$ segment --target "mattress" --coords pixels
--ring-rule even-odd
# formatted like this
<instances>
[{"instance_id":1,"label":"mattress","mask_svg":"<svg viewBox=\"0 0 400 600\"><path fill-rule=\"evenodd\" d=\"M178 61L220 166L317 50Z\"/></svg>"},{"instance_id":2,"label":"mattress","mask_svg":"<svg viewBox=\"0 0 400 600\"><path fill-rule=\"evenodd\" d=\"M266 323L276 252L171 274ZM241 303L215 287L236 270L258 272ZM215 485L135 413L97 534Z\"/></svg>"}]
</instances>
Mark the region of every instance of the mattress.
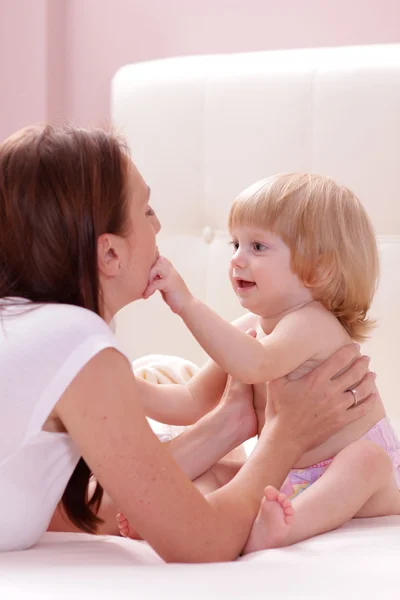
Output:
<instances>
[{"instance_id":1,"label":"mattress","mask_svg":"<svg viewBox=\"0 0 400 600\"><path fill-rule=\"evenodd\" d=\"M397 580L400 552L400 516L370 519L355 519L336 530L286 548L262 551L240 558L235 563L201 564L165 564L146 543L109 536L95 536L84 534L46 533L36 547L22 552L0 554L0 598L6 600L70 598L96 599L137 598L165 599L256 598L333 598L348 599L366 598L393 599L398 597Z\"/></svg>"}]
</instances>

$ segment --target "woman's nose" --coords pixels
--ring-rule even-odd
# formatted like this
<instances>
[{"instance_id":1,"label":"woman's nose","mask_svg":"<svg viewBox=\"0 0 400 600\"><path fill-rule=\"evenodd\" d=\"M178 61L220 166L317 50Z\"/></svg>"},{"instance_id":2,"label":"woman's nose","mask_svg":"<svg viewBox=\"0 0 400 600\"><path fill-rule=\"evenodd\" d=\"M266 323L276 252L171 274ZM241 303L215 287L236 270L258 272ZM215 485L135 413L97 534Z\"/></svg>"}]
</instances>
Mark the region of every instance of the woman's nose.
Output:
<instances>
[{"instance_id":1,"label":"woman's nose","mask_svg":"<svg viewBox=\"0 0 400 600\"><path fill-rule=\"evenodd\" d=\"M161 224L156 214L155 214L152 220L153 227L155 231L156 234L158 234L161 229Z\"/></svg>"}]
</instances>

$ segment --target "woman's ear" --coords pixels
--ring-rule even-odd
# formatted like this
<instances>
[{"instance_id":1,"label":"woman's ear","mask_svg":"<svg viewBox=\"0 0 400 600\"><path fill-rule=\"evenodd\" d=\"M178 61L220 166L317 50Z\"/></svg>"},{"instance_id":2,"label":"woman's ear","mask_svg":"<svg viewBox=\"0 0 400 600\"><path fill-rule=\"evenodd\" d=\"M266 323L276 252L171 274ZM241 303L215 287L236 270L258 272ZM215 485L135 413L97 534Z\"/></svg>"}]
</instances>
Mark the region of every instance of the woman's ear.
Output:
<instances>
[{"instance_id":1,"label":"woman's ear","mask_svg":"<svg viewBox=\"0 0 400 600\"><path fill-rule=\"evenodd\" d=\"M118 237L112 234L105 233L99 236L97 245L98 263L99 272L107 277L115 277L118 273L121 266L121 249L119 248Z\"/></svg>"}]
</instances>

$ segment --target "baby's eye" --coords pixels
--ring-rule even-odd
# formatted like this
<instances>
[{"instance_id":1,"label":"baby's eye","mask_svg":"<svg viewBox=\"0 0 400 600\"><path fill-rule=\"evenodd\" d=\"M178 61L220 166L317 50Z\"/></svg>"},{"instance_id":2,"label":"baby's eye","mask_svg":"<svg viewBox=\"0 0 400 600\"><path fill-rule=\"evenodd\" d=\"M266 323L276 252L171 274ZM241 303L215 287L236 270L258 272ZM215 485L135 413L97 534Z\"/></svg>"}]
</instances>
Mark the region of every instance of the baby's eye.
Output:
<instances>
[{"instance_id":1,"label":"baby's eye","mask_svg":"<svg viewBox=\"0 0 400 600\"><path fill-rule=\"evenodd\" d=\"M267 249L267 246L263 244L258 242L254 242L253 245L253 249L256 251L263 251Z\"/></svg>"},{"instance_id":2,"label":"baby's eye","mask_svg":"<svg viewBox=\"0 0 400 600\"><path fill-rule=\"evenodd\" d=\"M147 211L146 212L146 216L153 216L155 215L155 211L149 206Z\"/></svg>"},{"instance_id":3,"label":"baby's eye","mask_svg":"<svg viewBox=\"0 0 400 600\"><path fill-rule=\"evenodd\" d=\"M236 252L237 251L239 247L239 243L236 241L230 241L229 244L234 248L232 249Z\"/></svg>"}]
</instances>

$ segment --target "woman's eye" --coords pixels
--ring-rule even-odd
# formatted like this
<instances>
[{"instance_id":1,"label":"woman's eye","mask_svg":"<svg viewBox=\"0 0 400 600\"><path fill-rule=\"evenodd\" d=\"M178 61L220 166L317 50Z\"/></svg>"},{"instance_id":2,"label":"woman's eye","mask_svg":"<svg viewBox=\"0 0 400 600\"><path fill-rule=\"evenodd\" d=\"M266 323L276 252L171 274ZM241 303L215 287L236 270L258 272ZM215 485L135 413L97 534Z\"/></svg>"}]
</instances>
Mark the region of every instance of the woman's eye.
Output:
<instances>
[{"instance_id":1,"label":"woman's eye","mask_svg":"<svg viewBox=\"0 0 400 600\"><path fill-rule=\"evenodd\" d=\"M262 251L266 249L266 246L263 244L256 242L253 245L254 250L258 251Z\"/></svg>"},{"instance_id":2,"label":"woman's eye","mask_svg":"<svg viewBox=\"0 0 400 600\"><path fill-rule=\"evenodd\" d=\"M155 211L149 206L148 210L146 212L146 216L153 216L155 215Z\"/></svg>"}]
</instances>

